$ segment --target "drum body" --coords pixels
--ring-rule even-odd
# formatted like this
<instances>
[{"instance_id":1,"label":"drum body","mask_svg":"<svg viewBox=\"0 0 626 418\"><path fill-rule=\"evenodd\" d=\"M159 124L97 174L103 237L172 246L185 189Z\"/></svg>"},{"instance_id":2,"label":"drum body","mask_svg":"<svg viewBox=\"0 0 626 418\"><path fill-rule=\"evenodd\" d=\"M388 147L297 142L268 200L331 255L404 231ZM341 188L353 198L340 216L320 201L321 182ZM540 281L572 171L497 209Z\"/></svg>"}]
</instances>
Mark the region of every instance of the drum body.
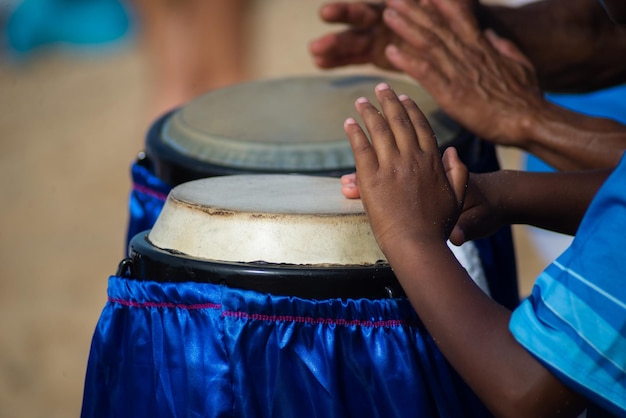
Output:
<instances>
[{"instance_id":1,"label":"drum body","mask_svg":"<svg viewBox=\"0 0 626 418\"><path fill-rule=\"evenodd\" d=\"M172 190L153 229L137 234L130 242L130 258L109 281L108 300L93 339L87 373L82 417L186 417L487 417L491 415L445 360L415 313L376 244L360 201L343 199L338 179L305 176L249 175L211 178L182 184ZM233 201L233 196L243 198L244 202Z\"/></svg>"},{"instance_id":2,"label":"drum body","mask_svg":"<svg viewBox=\"0 0 626 418\"><path fill-rule=\"evenodd\" d=\"M417 84L371 76L306 76L252 82L210 92L157 120L148 132L145 151L132 166L133 189L130 196L127 242L138 233L153 226L172 187L194 179L233 174L294 173L337 177L355 170L351 149L343 130L343 120L350 115L358 119L353 102L362 95L376 103L373 93L374 86L381 81L387 82L399 93L407 94L416 100L433 126L442 150L450 145L456 147L461 158L472 172L488 172L500 169L494 147L461 128L440 111L434 101ZM519 302L515 258L510 227L505 227L489 238L472 241L470 253L477 252L479 260L474 268L463 262L464 250L453 249L468 270L480 270L493 299L512 310Z\"/></svg>"}]
</instances>

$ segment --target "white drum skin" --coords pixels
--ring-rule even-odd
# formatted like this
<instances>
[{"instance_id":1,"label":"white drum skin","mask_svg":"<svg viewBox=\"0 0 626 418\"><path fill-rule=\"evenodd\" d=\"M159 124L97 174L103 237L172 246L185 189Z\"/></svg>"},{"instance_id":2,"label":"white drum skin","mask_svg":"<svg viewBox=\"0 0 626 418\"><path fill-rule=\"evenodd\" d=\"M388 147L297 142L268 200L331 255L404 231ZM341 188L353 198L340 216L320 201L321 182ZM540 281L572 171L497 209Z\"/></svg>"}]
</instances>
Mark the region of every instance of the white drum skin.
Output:
<instances>
[{"instance_id":1,"label":"white drum skin","mask_svg":"<svg viewBox=\"0 0 626 418\"><path fill-rule=\"evenodd\" d=\"M159 217L149 234L148 240L158 248L181 253L206 260L236 262L262 262L323 266L372 265L386 260L375 240L360 200L350 200L342 196L340 180L336 178L285 174L224 176L192 181L178 186L171 191Z\"/></svg>"},{"instance_id":2,"label":"white drum skin","mask_svg":"<svg viewBox=\"0 0 626 418\"><path fill-rule=\"evenodd\" d=\"M346 199L340 192L341 184L338 178L300 175L243 175L213 177L184 183L172 189L157 221L148 235L149 242L159 249L214 262L254 263L259 262L317 267L340 267L386 265L386 258L376 243L361 201L357 199ZM460 247L449 244L452 251L476 283L489 295L489 290L477 250L471 241Z\"/></svg>"}]
</instances>

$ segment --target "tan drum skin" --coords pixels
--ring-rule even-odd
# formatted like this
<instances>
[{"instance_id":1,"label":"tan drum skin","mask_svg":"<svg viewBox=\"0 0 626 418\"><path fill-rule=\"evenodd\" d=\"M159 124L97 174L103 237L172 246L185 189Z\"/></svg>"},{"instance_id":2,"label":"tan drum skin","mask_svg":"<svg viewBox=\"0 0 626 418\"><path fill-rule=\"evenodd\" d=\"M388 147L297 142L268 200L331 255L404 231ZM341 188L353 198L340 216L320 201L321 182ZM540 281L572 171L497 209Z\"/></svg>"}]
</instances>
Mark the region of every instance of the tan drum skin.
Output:
<instances>
[{"instance_id":1,"label":"tan drum skin","mask_svg":"<svg viewBox=\"0 0 626 418\"><path fill-rule=\"evenodd\" d=\"M299 175L235 175L196 180L175 187L170 193L163 209L148 238L153 245L207 260L238 262L253 262L258 261L306 265L371 265L385 259L375 240L360 200L350 200L342 196L340 180L335 178Z\"/></svg>"},{"instance_id":2,"label":"tan drum skin","mask_svg":"<svg viewBox=\"0 0 626 418\"><path fill-rule=\"evenodd\" d=\"M259 80L239 84L211 91L191 101L175 111L164 121L158 136L150 136L148 145L164 148L177 155L192 159L199 164L208 164L251 172L296 173L306 174L350 168L354 166L353 155L343 129L343 121L350 116L360 119L353 104L358 97L365 96L377 105L373 87L380 82L387 82L400 94L406 94L413 98L428 118L442 147L446 146L458 139L465 130L442 112L429 94L416 83L388 77L344 75L311 75ZM155 153L148 148L148 154Z\"/></svg>"}]
</instances>

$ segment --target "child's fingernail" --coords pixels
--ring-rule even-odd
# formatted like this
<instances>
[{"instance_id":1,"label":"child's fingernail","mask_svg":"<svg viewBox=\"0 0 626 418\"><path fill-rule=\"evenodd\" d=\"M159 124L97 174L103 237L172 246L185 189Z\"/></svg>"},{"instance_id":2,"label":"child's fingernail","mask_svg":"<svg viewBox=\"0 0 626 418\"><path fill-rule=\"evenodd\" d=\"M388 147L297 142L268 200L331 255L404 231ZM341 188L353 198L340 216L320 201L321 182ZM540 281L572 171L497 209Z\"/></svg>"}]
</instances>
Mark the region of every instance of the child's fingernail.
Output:
<instances>
[{"instance_id":1,"label":"child's fingernail","mask_svg":"<svg viewBox=\"0 0 626 418\"><path fill-rule=\"evenodd\" d=\"M401 101L410 100L409 96L405 95L406 94L402 94L398 96L398 99Z\"/></svg>"},{"instance_id":2,"label":"child's fingernail","mask_svg":"<svg viewBox=\"0 0 626 418\"><path fill-rule=\"evenodd\" d=\"M375 87L377 91L382 91L390 89L390 86L386 83L382 82L384 83L380 83Z\"/></svg>"},{"instance_id":3,"label":"child's fingernail","mask_svg":"<svg viewBox=\"0 0 626 418\"><path fill-rule=\"evenodd\" d=\"M356 120L354 118L350 117L345 120L344 124L347 125L357 124Z\"/></svg>"},{"instance_id":4,"label":"child's fingernail","mask_svg":"<svg viewBox=\"0 0 626 418\"><path fill-rule=\"evenodd\" d=\"M399 55L400 52L397 46L392 44L390 44L386 46L385 51L387 55L391 55L394 56Z\"/></svg>"},{"instance_id":5,"label":"child's fingernail","mask_svg":"<svg viewBox=\"0 0 626 418\"><path fill-rule=\"evenodd\" d=\"M362 104L363 103L367 103L370 101L365 97L359 97L356 101L356 103Z\"/></svg>"}]
</instances>

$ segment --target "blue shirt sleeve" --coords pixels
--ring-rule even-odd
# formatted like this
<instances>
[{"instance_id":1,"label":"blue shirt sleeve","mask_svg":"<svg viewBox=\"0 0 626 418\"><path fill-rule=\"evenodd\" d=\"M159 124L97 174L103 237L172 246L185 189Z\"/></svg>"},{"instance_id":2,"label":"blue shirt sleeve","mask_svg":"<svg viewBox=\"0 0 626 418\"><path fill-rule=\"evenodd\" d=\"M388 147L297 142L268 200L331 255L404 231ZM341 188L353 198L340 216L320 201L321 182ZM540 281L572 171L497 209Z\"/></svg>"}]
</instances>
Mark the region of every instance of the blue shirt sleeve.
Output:
<instances>
[{"instance_id":1,"label":"blue shirt sleeve","mask_svg":"<svg viewBox=\"0 0 626 418\"><path fill-rule=\"evenodd\" d=\"M626 162L623 157L620 164L604 184L592 202L570 247L539 276L530 296L514 311L510 324L510 330L520 343L562 381L598 405L620 416L626 416Z\"/></svg>"}]
</instances>

